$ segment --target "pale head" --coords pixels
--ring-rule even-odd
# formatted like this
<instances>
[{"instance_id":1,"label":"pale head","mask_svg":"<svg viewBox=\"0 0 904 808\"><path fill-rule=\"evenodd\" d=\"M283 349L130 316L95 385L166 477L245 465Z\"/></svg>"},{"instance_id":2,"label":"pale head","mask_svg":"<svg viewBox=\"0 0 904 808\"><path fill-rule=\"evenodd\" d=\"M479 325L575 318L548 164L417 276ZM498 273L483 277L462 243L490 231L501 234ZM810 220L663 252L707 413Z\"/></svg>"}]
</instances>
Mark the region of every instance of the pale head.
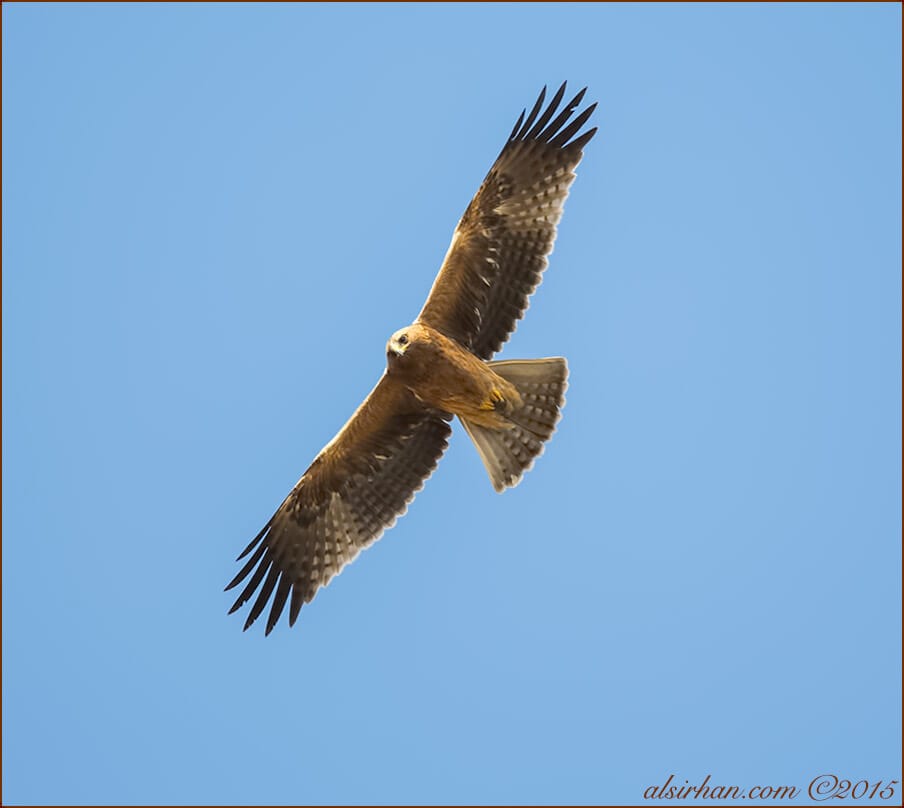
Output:
<instances>
[{"instance_id":1,"label":"pale head","mask_svg":"<svg viewBox=\"0 0 904 808\"><path fill-rule=\"evenodd\" d=\"M390 338L386 347L388 357L400 357L404 355L411 341L411 335L408 333L411 327L406 327L395 332Z\"/></svg>"}]
</instances>

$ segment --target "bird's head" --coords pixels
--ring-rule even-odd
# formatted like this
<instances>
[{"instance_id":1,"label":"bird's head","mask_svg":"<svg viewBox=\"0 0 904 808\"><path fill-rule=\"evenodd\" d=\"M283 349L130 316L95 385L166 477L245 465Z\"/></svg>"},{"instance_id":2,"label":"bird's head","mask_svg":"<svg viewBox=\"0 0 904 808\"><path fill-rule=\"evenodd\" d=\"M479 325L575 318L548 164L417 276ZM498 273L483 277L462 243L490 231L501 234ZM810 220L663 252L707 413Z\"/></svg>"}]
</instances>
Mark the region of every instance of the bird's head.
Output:
<instances>
[{"instance_id":1,"label":"bird's head","mask_svg":"<svg viewBox=\"0 0 904 808\"><path fill-rule=\"evenodd\" d=\"M412 336L409 332L411 328L403 328L394 333L390 338L387 344L387 357L390 362L400 359L405 355L412 341Z\"/></svg>"},{"instance_id":2,"label":"bird's head","mask_svg":"<svg viewBox=\"0 0 904 808\"><path fill-rule=\"evenodd\" d=\"M390 338L386 345L387 361L390 370L395 369L399 371L406 369L411 370L427 361L432 341L429 331L421 324L416 322L395 332Z\"/></svg>"}]
</instances>

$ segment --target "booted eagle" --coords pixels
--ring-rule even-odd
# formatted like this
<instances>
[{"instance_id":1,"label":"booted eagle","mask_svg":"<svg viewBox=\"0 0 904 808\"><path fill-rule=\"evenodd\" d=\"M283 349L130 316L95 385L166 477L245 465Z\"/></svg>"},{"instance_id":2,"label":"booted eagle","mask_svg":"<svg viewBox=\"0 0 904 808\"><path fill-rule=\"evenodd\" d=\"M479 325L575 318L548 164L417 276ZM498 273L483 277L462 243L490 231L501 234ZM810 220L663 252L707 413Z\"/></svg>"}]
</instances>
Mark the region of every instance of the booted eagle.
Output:
<instances>
[{"instance_id":1,"label":"booted eagle","mask_svg":"<svg viewBox=\"0 0 904 808\"><path fill-rule=\"evenodd\" d=\"M562 209L584 148L597 129L579 133L597 105L593 104L572 118L582 101L586 87L558 112L565 92L564 82L544 110L545 87L528 115L522 111L504 147L456 227L449 248L424 307L413 324L395 332L386 345L387 367L376 386L341 430L319 454L265 526L237 559L248 559L226 589L245 584L229 613L255 598L243 628L248 629L272 599L265 631L269 634L289 601L289 624L294 625L302 605L395 522L436 467L451 434L450 420L457 415L475 445L497 492L517 484L554 431L563 403L568 373L564 357L529 360L490 361L515 328L548 263Z\"/></svg>"}]
</instances>

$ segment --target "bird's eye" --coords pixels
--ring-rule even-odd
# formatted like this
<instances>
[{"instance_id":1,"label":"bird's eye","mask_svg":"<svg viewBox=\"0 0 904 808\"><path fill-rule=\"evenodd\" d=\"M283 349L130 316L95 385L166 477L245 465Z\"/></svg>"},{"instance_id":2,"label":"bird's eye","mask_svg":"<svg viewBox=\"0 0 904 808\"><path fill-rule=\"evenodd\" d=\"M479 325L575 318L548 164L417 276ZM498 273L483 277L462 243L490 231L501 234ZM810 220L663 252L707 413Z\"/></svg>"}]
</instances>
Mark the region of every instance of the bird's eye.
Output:
<instances>
[{"instance_id":1,"label":"bird's eye","mask_svg":"<svg viewBox=\"0 0 904 808\"><path fill-rule=\"evenodd\" d=\"M407 335L403 334L398 337L398 343L401 345L405 345L408 343L408 339Z\"/></svg>"}]
</instances>

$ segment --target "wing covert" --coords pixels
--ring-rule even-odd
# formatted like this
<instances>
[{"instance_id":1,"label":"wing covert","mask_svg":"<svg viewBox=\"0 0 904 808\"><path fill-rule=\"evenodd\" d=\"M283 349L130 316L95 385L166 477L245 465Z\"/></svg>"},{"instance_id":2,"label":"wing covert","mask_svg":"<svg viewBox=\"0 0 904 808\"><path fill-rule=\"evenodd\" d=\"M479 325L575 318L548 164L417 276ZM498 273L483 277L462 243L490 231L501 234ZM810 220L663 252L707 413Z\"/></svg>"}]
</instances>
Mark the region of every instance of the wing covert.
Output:
<instances>
[{"instance_id":1,"label":"wing covert","mask_svg":"<svg viewBox=\"0 0 904 808\"><path fill-rule=\"evenodd\" d=\"M555 115L567 87L564 82L544 110L545 87L527 117L523 111L502 151L456 227L448 252L418 320L454 339L483 359L489 359L502 347L526 309L529 297L540 282L556 237L556 228L584 147L595 134L596 128L578 134L596 107L594 103L572 118L587 89L583 89Z\"/></svg>"}]
</instances>

